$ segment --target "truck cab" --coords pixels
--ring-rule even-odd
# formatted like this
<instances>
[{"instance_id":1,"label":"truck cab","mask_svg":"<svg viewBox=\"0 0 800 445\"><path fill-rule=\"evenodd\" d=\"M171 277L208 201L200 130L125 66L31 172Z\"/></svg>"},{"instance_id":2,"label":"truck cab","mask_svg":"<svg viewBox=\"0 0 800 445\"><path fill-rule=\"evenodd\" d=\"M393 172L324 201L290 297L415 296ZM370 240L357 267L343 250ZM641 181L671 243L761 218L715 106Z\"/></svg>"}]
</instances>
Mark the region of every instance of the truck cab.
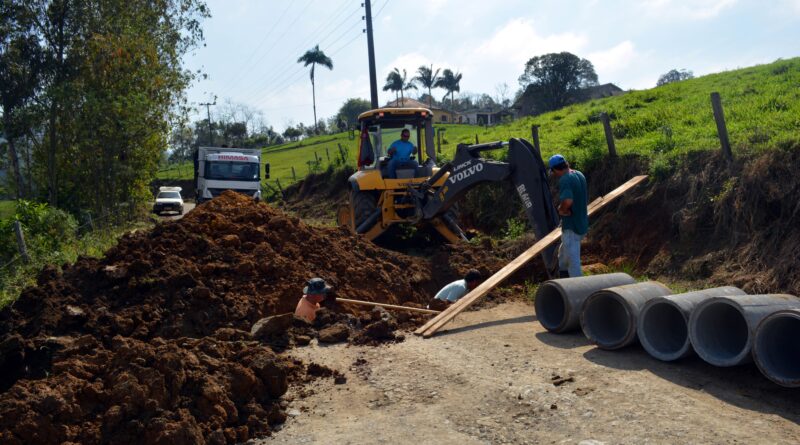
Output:
<instances>
[{"instance_id":1,"label":"truck cab","mask_svg":"<svg viewBox=\"0 0 800 445\"><path fill-rule=\"evenodd\" d=\"M261 149L255 149L216 147L200 147L195 153L194 165L196 190L196 200L198 204L214 198L226 190L232 190L252 197L257 200L261 200ZM269 164L264 165L264 179L269 178Z\"/></svg>"}]
</instances>

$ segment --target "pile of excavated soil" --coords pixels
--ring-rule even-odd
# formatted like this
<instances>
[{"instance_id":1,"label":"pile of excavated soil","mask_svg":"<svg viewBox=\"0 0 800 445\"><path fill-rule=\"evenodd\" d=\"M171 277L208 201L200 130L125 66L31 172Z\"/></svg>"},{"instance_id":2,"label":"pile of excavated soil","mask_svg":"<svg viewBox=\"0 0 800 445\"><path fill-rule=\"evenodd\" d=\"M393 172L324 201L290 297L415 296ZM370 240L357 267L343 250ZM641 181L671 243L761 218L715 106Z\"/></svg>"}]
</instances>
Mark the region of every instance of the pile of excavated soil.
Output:
<instances>
[{"instance_id":1,"label":"pile of excavated soil","mask_svg":"<svg viewBox=\"0 0 800 445\"><path fill-rule=\"evenodd\" d=\"M226 193L177 221L163 222L150 231L128 234L101 259L82 258L61 270L50 266L39 275L37 286L25 290L18 300L0 313L0 443L234 443L270 433L271 426L285 419L279 398L291 381L305 381L297 364L277 356L268 345L250 337L250 328L260 318L293 311L307 279L318 275L330 283L339 297L420 306L441 286L484 261L478 256L452 250L437 261L453 264L434 276L431 261L387 251L342 229L309 227L298 219L234 193ZM368 344L400 340L393 330L409 321L359 316L358 308L336 305L332 323L344 323L352 340ZM303 342L321 334L322 325L290 328Z\"/></svg>"}]
</instances>

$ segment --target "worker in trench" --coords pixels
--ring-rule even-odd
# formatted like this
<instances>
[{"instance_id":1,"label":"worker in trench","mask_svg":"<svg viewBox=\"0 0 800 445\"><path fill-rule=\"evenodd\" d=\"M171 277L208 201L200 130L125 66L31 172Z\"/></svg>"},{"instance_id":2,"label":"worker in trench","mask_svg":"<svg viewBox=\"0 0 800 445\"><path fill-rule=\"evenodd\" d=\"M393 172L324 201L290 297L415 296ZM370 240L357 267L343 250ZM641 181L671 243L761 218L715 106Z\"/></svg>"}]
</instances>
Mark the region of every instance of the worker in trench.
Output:
<instances>
[{"instance_id":1,"label":"worker in trench","mask_svg":"<svg viewBox=\"0 0 800 445\"><path fill-rule=\"evenodd\" d=\"M559 204L557 208L558 213L561 217L562 227L561 244L558 255L559 263L559 278L577 277L582 275L580 256L580 244L582 239L588 231L588 220L587 185L585 177L580 171L571 169L565 158L559 154L551 156L548 163L553 176L558 179L559 195Z\"/></svg>"},{"instance_id":2,"label":"worker in trench","mask_svg":"<svg viewBox=\"0 0 800 445\"><path fill-rule=\"evenodd\" d=\"M481 282L481 275L479 271L472 269L465 274L464 278L450 283L442 288L435 296L428 306L428 309L441 310L445 308L449 305L457 301L469 292L476 288Z\"/></svg>"},{"instance_id":3,"label":"worker in trench","mask_svg":"<svg viewBox=\"0 0 800 445\"><path fill-rule=\"evenodd\" d=\"M303 290L304 295L300 299L297 305L294 315L312 324L316 317L316 312L320 309L320 305L326 298L331 290L331 287L321 278L312 278L306 282L306 285Z\"/></svg>"}]
</instances>

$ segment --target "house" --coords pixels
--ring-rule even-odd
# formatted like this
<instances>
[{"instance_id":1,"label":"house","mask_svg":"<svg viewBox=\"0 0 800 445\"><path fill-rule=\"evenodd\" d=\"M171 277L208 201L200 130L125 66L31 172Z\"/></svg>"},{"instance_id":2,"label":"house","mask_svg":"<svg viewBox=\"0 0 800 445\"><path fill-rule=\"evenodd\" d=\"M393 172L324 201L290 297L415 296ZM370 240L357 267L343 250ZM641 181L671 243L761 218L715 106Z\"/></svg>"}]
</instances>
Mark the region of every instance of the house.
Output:
<instances>
[{"instance_id":1,"label":"house","mask_svg":"<svg viewBox=\"0 0 800 445\"><path fill-rule=\"evenodd\" d=\"M514 103L511 108L514 110L516 116L520 117L540 114L548 110L543 109L541 104L537 99L537 86L532 84L527 86L524 92ZM612 83L593 86L579 90L568 104L572 104L624 94L623 90Z\"/></svg>"},{"instance_id":2,"label":"house","mask_svg":"<svg viewBox=\"0 0 800 445\"><path fill-rule=\"evenodd\" d=\"M433 117L433 123L457 123L458 114L435 105L429 107L427 103L421 102L417 100L408 98L401 99L390 101L384 107L409 108L426 108L431 110Z\"/></svg>"},{"instance_id":3,"label":"house","mask_svg":"<svg viewBox=\"0 0 800 445\"><path fill-rule=\"evenodd\" d=\"M513 113L508 110L503 110L497 111L490 109L475 109L459 113L458 120L459 123L483 125L494 125L502 122L503 119L507 117L513 117Z\"/></svg>"}]
</instances>

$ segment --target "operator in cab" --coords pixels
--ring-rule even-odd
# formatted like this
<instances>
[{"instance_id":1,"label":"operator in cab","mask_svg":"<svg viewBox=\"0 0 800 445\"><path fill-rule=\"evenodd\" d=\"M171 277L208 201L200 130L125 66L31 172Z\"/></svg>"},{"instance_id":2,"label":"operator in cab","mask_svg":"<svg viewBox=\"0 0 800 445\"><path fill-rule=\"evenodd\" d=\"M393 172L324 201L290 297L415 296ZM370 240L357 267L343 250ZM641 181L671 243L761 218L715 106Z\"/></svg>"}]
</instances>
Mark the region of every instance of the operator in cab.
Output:
<instances>
[{"instance_id":1,"label":"operator in cab","mask_svg":"<svg viewBox=\"0 0 800 445\"><path fill-rule=\"evenodd\" d=\"M396 171L400 163L411 162L411 156L416 154L418 150L409 140L410 138L410 130L406 128L401 131L401 139L394 141L389 147L387 153L390 157L388 164L388 178L396 178Z\"/></svg>"}]
</instances>

